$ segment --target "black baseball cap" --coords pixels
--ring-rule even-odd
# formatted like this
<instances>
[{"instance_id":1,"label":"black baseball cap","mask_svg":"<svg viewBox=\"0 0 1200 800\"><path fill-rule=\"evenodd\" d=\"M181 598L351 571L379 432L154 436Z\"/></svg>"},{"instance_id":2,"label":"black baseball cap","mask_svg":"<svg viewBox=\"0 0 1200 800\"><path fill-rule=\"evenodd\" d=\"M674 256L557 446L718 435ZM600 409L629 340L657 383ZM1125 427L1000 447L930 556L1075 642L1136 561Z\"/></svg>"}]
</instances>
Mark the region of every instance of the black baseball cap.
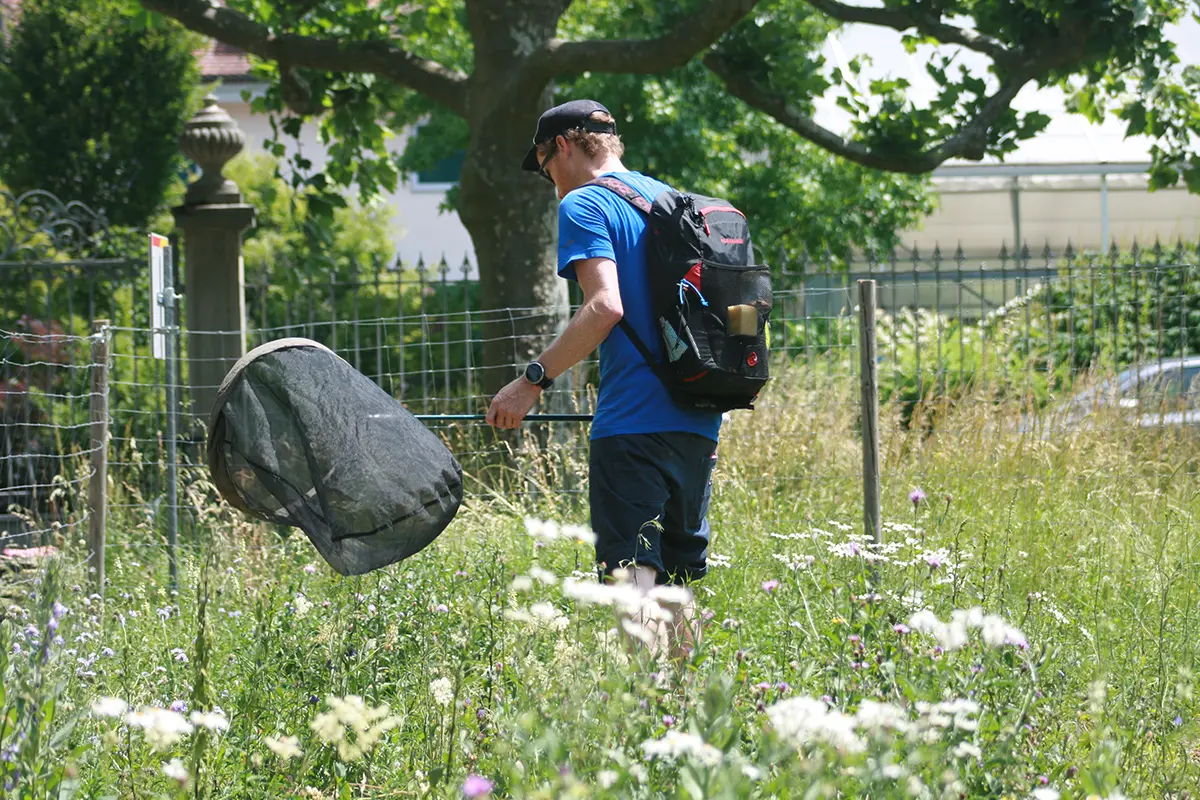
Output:
<instances>
[{"instance_id":1,"label":"black baseball cap","mask_svg":"<svg viewBox=\"0 0 1200 800\"><path fill-rule=\"evenodd\" d=\"M597 133L616 133L616 122L602 122L589 119L590 115L596 112L610 113L603 105L595 101L583 99L568 102L549 109L542 114L538 121L532 147L525 156L522 165L523 170L534 172L539 171L540 167L537 151L537 146L575 129L581 129Z\"/></svg>"}]
</instances>

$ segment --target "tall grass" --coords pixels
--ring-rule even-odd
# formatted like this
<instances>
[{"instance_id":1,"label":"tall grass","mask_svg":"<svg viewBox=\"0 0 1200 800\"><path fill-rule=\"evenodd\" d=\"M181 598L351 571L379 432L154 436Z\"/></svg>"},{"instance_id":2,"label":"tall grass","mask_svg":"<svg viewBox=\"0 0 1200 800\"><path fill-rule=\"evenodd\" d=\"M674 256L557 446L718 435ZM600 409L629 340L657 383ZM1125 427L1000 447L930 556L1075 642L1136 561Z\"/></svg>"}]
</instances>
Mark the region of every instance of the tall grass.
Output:
<instances>
[{"instance_id":1,"label":"tall grass","mask_svg":"<svg viewBox=\"0 0 1200 800\"><path fill-rule=\"evenodd\" d=\"M522 514L586 524L584 509L543 492L528 500L475 492L451 528L429 549L397 567L349 580L333 574L301 536L280 537L209 502L201 476L192 476L202 547L183 562L179 595L167 589L165 561L152 527L110 532L110 585L102 598L88 596L77 543L65 542L61 564L1 623L0 776L9 797L109 796L270 797L672 797L1187 797L1200 785L1200 723L1195 692L1198 574L1195 531L1197 442L1188 433L1133 429L1111 414L1077 434L1021 425L1026 408L982 395L919 411L933 425L905 426L895 405L881 412L885 546L863 539L856 383L819 365L782 374L758 410L734 415L725 428L714 482L711 574L694 587L705 627L696 657L681 670L625 648L613 608L587 602L575 583L592 578L591 548L567 536L541 542L527 533ZM198 745L195 731L169 743L143 717L104 717L91 705L101 696L140 706L221 712ZM547 461L509 485L554 485L582 468L568 458ZM63 643L45 648L56 599L69 609L58 624ZM34 719L51 735L31 737Z\"/></svg>"}]
</instances>

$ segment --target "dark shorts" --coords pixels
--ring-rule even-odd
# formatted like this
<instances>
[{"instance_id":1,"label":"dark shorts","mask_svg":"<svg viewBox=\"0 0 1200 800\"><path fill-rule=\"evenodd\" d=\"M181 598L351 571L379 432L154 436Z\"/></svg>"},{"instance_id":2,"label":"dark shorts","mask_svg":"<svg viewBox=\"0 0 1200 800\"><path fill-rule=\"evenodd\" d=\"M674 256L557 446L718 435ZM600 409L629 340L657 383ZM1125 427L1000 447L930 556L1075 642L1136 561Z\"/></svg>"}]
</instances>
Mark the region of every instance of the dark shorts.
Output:
<instances>
[{"instance_id":1,"label":"dark shorts","mask_svg":"<svg viewBox=\"0 0 1200 800\"><path fill-rule=\"evenodd\" d=\"M707 517L717 442L693 433L674 432L651 434L630 434L594 439L590 444L590 498L591 524L596 534L596 558L602 575L632 564L652 567L658 571L657 583L683 583L706 575L710 528Z\"/></svg>"}]
</instances>

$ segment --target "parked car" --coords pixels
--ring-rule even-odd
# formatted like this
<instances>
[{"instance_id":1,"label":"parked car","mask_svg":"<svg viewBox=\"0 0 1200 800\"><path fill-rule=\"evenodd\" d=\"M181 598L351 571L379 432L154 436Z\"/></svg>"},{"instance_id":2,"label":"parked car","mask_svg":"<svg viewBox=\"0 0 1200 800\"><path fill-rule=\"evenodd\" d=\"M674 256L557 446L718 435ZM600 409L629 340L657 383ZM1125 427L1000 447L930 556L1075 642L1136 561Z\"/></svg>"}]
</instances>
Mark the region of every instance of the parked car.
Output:
<instances>
[{"instance_id":1,"label":"parked car","mask_svg":"<svg viewBox=\"0 0 1200 800\"><path fill-rule=\"evenodd\" d=\"M1079 394L1066 403L1043 416L1040 422L1032 418L1022 421L1021 432L1042 430L1044 434L1093 429L1098 419L1121 420L1130 425L1145 428L1177 428L1200 425L1200 355L1150 361L1135 365Z\"/></svg>"}]
</instances>

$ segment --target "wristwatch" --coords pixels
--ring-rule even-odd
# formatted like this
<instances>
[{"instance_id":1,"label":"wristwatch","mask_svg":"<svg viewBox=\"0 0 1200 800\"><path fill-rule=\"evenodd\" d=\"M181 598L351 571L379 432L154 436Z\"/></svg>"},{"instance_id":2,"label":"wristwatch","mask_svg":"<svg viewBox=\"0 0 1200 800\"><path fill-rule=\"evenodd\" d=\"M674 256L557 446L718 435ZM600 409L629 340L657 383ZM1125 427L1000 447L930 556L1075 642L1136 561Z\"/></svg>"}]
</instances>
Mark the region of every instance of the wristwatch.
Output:
<instances>
[{"instance_id":1,"label":"wristwatch","mask_svg":"<svg viewBox=\"0 0 1200 800\"><path fill-rule=\"evenodd\" d=\"M554 384L554 379L547 377L544 366L539 362L535 360L526 367L524 374L525 379L530 383L535 385L544 390L548 390Z\"/></svg>"}]
</instances>

